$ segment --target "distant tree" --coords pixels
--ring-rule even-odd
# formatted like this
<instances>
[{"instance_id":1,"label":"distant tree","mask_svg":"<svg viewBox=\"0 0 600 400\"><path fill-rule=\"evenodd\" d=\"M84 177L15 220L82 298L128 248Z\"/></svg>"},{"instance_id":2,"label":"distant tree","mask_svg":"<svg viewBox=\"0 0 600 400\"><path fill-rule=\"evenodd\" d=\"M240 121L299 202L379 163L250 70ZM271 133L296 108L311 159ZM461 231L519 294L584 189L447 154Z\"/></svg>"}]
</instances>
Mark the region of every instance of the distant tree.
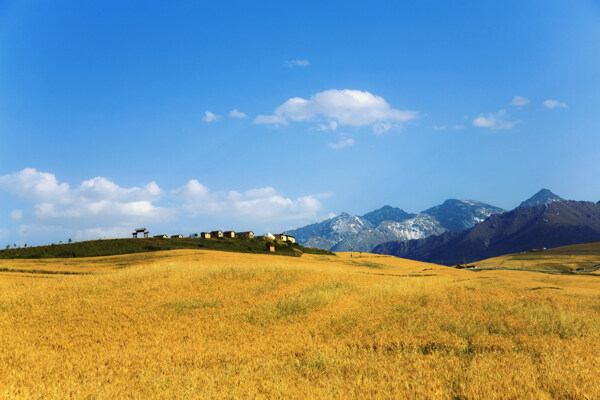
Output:
<instances>
[{"instance_id":1,"label":"distant tree","mask_svg":"<svg viewBox=\"0 0 600 400\"><path fill-rule=\"evenodd\" d=\"M62 244L62 241L59 241L59 244Z\"/></svg>"},{"instance_id":2,"label":"distant tree","mask_svg":"<svg viewBox=\"0 0 600 400\"><path fill-rule=\"evenodd\" d=\"M198 233L194 233L193 236L193 237L197 238L199 236Z\"/></svg>"},{"instance_id":3,"label":"distant tree","mask_svg":"<svg viewBox=\"0 0 600 400\"><path fill-rule=\"evenodd\" d=\"M10 245L6 245L6 249L10 249Z\"/></svg>"},{"instance_id":4,"label":"distant tree","mask_svg":"<svg viewBox=\"0 0 600 400\"><path fill-rule=\"evenodd\" d=\"M70 237L68 240L69 245L71 242L72 244L72 240Z\"/></svg>"},{"instance_id":5,"label":"distant tree","mask_svg":"<svg viewBox=\"0 0 600 400\"><path fill-rule=\"evenodd\" d=\"M13 244L13 247L16 248L18 246L15 244Z\"/></svg>"},{"instance_id":6,"label":"distant tree","mask_svg":"<svg viewBox=\"0 0 600 400\"><path fill-rule=\"evenodd\" d=\"M25 243L24 246L24 248L27 248L27 243Z\"/></svg>"}]
</instances>

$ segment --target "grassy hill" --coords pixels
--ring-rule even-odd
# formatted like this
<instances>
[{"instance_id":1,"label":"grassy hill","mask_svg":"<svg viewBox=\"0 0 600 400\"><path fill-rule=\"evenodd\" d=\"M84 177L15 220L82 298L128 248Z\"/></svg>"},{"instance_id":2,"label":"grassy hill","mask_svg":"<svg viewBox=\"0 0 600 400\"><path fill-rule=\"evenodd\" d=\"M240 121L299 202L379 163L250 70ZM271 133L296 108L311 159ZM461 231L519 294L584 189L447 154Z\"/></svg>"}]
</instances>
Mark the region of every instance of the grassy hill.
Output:
<instances>
[{"instance_id":1,"label":"grassy hill","mask_svg":"<svg viewBox=\"0 0 600 400\"><path fill-rule=\"evenodd\" d=\"M380 255L339 253L336 257L306 254L303 258L187 249L90 258L0 260L0 397L57 399L70 398L258 398L301 398L322 399L345 398L600 398L600 386L594 376L600 375L600 285L589 276L540 274L524 271L482 271L478 273ZM39 271L68 271L88 274L44 274Z\"/></svg>"},{"instance_id":2,"label":"grassy hill","mask_svg":"<svg viewBox=\"0 0 600 400\"><path fill-rule=\"evenodd\" d=\"M587 270L600 264L600 242L589 243L559 247L542 251L532 251L521 253L504 255L472 263L479 268L523 269L527 270L554 271L568 273Z\"/></svg>"},{"instance_id":3,"label":"grassy hill","mask_svg":"<svg viewBox=\"0 0 600 400\"><path fill-rule=\"evenodd\" d=\"M330 251L305 247L298 244L284 243L276 241L270 241L263 238L222 238L216 239L182 238L167 239L151 238L137 239L128 238L124 239L109 239L78 242L67 244L52 245L24 248L0 250L0 259L66 258L93 257L159 251L183 249L198 249L228 251L244 253L253 253L272 254L267 246L275 246L275 254L293 256L299 256L304 253L313 254L323 254L334 255Z\"/></svg>"}]
</instances>

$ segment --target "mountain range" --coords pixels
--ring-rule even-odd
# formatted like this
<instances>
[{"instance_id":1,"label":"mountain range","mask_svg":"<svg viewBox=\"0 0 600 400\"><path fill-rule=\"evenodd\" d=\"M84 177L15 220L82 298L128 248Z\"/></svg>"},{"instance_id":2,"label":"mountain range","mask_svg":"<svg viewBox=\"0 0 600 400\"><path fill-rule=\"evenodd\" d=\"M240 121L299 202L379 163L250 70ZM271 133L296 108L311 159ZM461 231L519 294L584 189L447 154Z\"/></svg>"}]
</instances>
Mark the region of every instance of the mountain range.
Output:
<instances>
[{"instance_id":1,"label":"mountain range","mask_svg":"<svg viewBox=\"0 0 600 400\"><path fill-rule=\"evenodd\" d=\"M409 213L399 208L388 206L383 207L360 216L355 216L345 213L318 223L313 224L286 232L295 236L298 242L307 246L337 251L357 251L368 252L383 243L392 242L405 242L411 240L423 239L449 232L459 232L467 230L482 222L492 215L506 213L503 209L479 201L449 199L439 205L432 207L417 214ZM528 199L522 202L517 208L528 208L565 200L546 189L542 189ZM391 249L392 245L387 245L386 249Z\"/></svg>"},{"instance_id":2,"label":"mountain range","mask_svg":"<svg viewBox=\"0 0 600 400\"><path fill-rule=\"evenodd\" d=\"M375 247L371 252L448 265L462 264L510 253L517 253L534 249L542 249L600 240L600 203L580 201L549 201L548 203L526 207L520 206L509 212L490 216L484 221L467 230L459 232L449 232L417 240L386 242Z\"/></svg>"},{"instance_id":3,"label":"mountain range","mask_svg":"<svg viewBox=\"0 0 600 400\"><path fill-rule=\"evenodd\" d=\"M311 247L327 249L334 251L355 251L370 252L376 245L390 241L405 241L413 239L418 239L441 234L447 231L460 231L467 229L484 220L491 215L504 212L501 208L489 205L478 201L450 199L439 205L428 209L418 214L409 213L399 208L385 206L361 216L353 216L347 213L343 213L333 218L286 232L295 236L299 243Z\"/></svg>"}]
</instances>

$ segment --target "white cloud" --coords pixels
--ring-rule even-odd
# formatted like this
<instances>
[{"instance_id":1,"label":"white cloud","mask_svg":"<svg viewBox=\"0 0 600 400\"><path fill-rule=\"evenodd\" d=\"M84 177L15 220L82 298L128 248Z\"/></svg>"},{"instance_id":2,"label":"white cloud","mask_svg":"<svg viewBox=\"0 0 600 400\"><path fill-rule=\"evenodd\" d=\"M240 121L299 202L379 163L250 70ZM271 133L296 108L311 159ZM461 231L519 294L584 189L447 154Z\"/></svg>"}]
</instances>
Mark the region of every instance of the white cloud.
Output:
<instances>
[{"instance_id":1,"label":"white cloud","mask_svg":"<svg viewBox=\"0 0 600 400\"><path fill-rule=\"evenodd\" d=\"M203 214L218 217L232 217L243 221L262 222L266 220L279 221L309 219L315 219L322 207L318 195L299 197L295 199L287 198L280 194L273 187L268 187L253 189L243 192L231 191L227 193L212 192L196 180L191 180L176 190L171 191L171 196L176 199L180 199L183 203L182 208L193 215Z\"/></svg>"},{"instance_id":2,"label":"white cloud","mask_svg":"<svg viewBox=\"0 0 600 400\"><path fill-rule=\"evenodd\" d=\"M317 221L317 222L321 222L325 220L327 220L333 218L337 216L335 213L331 212L325 215L320 217Z\"/></svg>"},{"instance_id":3,"label":"white cloud","mask_svg":"<svg viewBox=\"0 0 600 400\"><path fill-rule=\"evenodd\" d=\"M215 122L221 119L221 116L215 114L207 110L204 115L202 119L202 121L206 122L207 123Z\"/></svg>"},{"instance_id":4,"label":"white cloud","mask_svg":"<svg viewBox=\"0 0 600 400\"><path fill-rule=\"evenodd\" d=\"M453 130L461 130L465 129L465 126L463 125L454 125L453 128Z\"/></svg>"},{"instance_id":5,"label":"white cloud","mask_svg":"<svg viewBox=\"0 0 600 400\"><path fill-rule=\"evenodd\" d=\"M520 120L510 121L506 119L506 111L501 109L498 113L494 114L489 114L485 117L482 113L476 118L472 121L472 125L477 127L488 128L494 130L512 129L516 124L523 122Z\"/></svg>"},{"instance_id":6,"label":"white cloud","mask_svg":"<svg viewBox=\"0 0 600 400\"><path fill-rule=\"evenodd\" d=\"M340 125L347 126L372 126L375 133L382 133L390 129L393 124L398 124L418 118L418 112L393 109L383 98L364 91L347 89L343 90L331 89L313 95L308 100L298 97L291 98L276 108L272 115L260 115L253 121L258 124L269 124L286 125L290 122L307 121L318 121L321 125L335 122L336 126Z\"/></svg>"},{"instance_id":7,"label":"white cloud","mask_svg":"<svg viewBox=\"0 0 600 400\"><path fill-rule=\"evenodd\" d=\"M381 122L374 124L372 128L374 133L378 135L380 135L388 131L392 128L392 124L388 122Z\"/></svg>"},{"instance_id":8,"label":"white cloud","mask_svg":"<svg viewBox=\"0 0 600 400\"><path fill-rule=\"evenodd\" d=\"M550 109L559 108L566 108L568 107L566 103L555 100L548 99L543 102L544 106L545 106Z\"/></svg>"},{"instance_id":9,"label":"white cloud","mask_svg":"<svg viewBox=\"0 0 600 400\"><path fill-rule=\"evenodd\" d=\"M247 116L246 114L238 110L236 109L238 108L235 108L228 113L229 117L234 118L246 118Z\"/></svg>"},{"instance_id":10,"label":"white cloud","mask_svg":"<svg viewBox=\"0 0 600 400\"><path fill-rule=\"evenodd\" d=\"M73 189L66 183L59 183L55 175L30 168L26 168L16 173L0 176L0 188L18 198L33 203L31 212L26 213L22 210L14 210L10 215L16 220L24 220L23 224L53 226L80 230L116 228L122 230L141 223L168 220L174 216L174 210L159 207L153 204L165 195L154 181L142 187L123 188L106 178L98 177L84 181Z\"/></svg>"},{"instance_id":11,"label":"white cloud","mask_svg":"<svg viewBox=\"0 0 600 400\"><path fill-rule=\"evenodd\" d=\"M141 226L152 227L170 225L172 229L180 229L178 218L182 212L235 223L235 221L251 222L255 229L266 226L277 227L292 222L296 224L313 221L319 216L322 208L320 199L331 196L331 193L295 197L285 196L270 186L243 191L213 192L194 178L177 189L169 192L169 198L165 198L165 193L154 181L139 187L123 187L104 177L96 177L74 185L59 181L54 174L38 171L30 167L18 172L0 176L0 189L10 194L25 205L8 213L16 225L11 229L12 234L26 237L28 241L35 237L71 237L77 240L94 239L101 237L128 237L134 228ZM170 206L161 206L163 201Z\"/></svg>"},{"instance_id":12,"label":"white cloud","mask_svg":"<svg viewBox=\"0 0 600 400\"><path fill-rule=\"evenodd\" d=\"M341 149L347 147L351 147L355 145L355 143L354 139L350 138L341 138L338 142L334 143L329 143L328 146L335 150Z\"/></svg>"},{"instance_id":13,"label":"white cloud","mask_svg":"<svg viewBox=\"0 0 600 400\"><path fill-rule=\"evenodd\" d=\"M481 115L474 120L473 121L473 125L479 127L486 127L490 128L496 124L496 120L494 116L490 114L489 117L485 117Z\"/></svg>"},{"instance_id":14,"label":"white cloud","mask_svg":"<svg viewBox=\"0 0 600 400\"><path fill-rule=\"evenodd\" d=\"M254 123L259 124L263 124L284 125L288 125L289 123L286 119L280 116L274 115L259 115L255 118Z\"/></svg>"},{"instance_id":15,"label":"white cloud","mask_svg":"<svg viewBox=\"0 0 600 400\"><path fill-rule=\"evenodd\" d=\"M310 64L309 60L305 59L296 59L294 60L286 60L284 64L287 67L306 67L310 65Z\"/></svg>"},{"instance_id":16,"label":"white cloud","mask_svg":"<svg viewBox=\"0 0 600 400\"><path fill-rule=\"evenodd\" d=\"M59 184L56 178L53 174L41 172L31 168L26 168L16 173L0 176L0 188L24 200L36 201L42 199L59 201L67 194L71 191L70 186L66 183Z\"/></svg>"},{"instance_id":17,"label":"white cloud","mask_svg":"<svg viewBox=\"0 0 600 400\"><path fill-rule=\"evenodd\" d=\"M437 131L441 131L446 130L446 126L445 125L437 126L439 125L434 125L433 128L433 130Z\"/></svg>"},{"instance_id":18,"label":"white cloud","mask_svg":"<svg viewBox=\"0 0 600 400\"><path fill-rule=\"evenodd\" d=\"M515 106L524 106L530 104L530 100L528 98L521 96L514 96L513 100L511 101L510 105Z\"/></svg>"},{"instance_id":19,"label":"white cloud","mask_svg":"<svg viewBox=\"0 0 600 400\"><path fill-rule=\"evenodd\" d=\"M318 130L323 131L334 131L336 130L338 126L337 122L333 121L329 121L329 123L325 124L319 124L317 127Z\"/></svg>"}]
</instances>

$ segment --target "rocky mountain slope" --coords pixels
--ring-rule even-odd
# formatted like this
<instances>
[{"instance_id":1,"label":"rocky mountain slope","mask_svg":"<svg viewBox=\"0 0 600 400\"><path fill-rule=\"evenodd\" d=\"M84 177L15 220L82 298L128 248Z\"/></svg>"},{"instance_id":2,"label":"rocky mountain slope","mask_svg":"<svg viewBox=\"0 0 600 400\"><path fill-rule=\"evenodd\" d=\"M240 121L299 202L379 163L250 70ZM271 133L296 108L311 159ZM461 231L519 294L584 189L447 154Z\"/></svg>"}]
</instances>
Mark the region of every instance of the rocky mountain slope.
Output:
<instances>
[{"instance_id":1,"label":"rocky mountain slope","mask_svg":"<svg viewBox=\"0 0 600 400\"><path fill-rule=\"evenodd\" d=\"M542 189L531 197L520 204L519 207L533 207L539 205L548 204L559 201L563 201L564 199L557 195L553 193L549 190L544 188Z\"/></svg>"},{"instance_id":2,"label":"rocky mountain slope","mask_svg":"<svg viewBox=\"0 0 600 400\"><path fill-rule=\"evenodd\" d=\"M509 212L492 216L471 228L461 232L446 232L440 235L417 240L387 242L375 247L371 252L385 254L416 260L450 265L468 263L504 254L521 252L533 249L548 248L600 240L600 204L589 202L567 201L554 202L528 207L519 207Z\"/></svg>"},{"instance_id":3,"label":"rocky mountain slope","mask_svg":"<svg viewBox=\"0 0 600 400\"><path fill-rule=\"evenodd\" d=\"M372 226L376 226L382 222L385 221L401 222L416 216L416 214L407 213L403 210L399 208L395 208L387 205L381 208L368 213L362 216L361 218L368 221Z\"/></svg>"},{"instance_id":4,"label":"rocky mountain slope","mask_svg":"<svg viewBox=\"0 0 600 400\"><path fill-rule=\"evenodd\" d=\"M416 215L408 213L401 209L386 206L361 216L354 216L344 213L322 222L313 224L287 232L295 237L298 242L307 246L338 251L359 251L368 252L375 246L381 243L389 241L403 241L423 238L433 235L437 235L447 231L459 231L469 228L493 214L503 212L504 210L481 202L457 200L452 199Z\"/></svg>"}]
</instances>

